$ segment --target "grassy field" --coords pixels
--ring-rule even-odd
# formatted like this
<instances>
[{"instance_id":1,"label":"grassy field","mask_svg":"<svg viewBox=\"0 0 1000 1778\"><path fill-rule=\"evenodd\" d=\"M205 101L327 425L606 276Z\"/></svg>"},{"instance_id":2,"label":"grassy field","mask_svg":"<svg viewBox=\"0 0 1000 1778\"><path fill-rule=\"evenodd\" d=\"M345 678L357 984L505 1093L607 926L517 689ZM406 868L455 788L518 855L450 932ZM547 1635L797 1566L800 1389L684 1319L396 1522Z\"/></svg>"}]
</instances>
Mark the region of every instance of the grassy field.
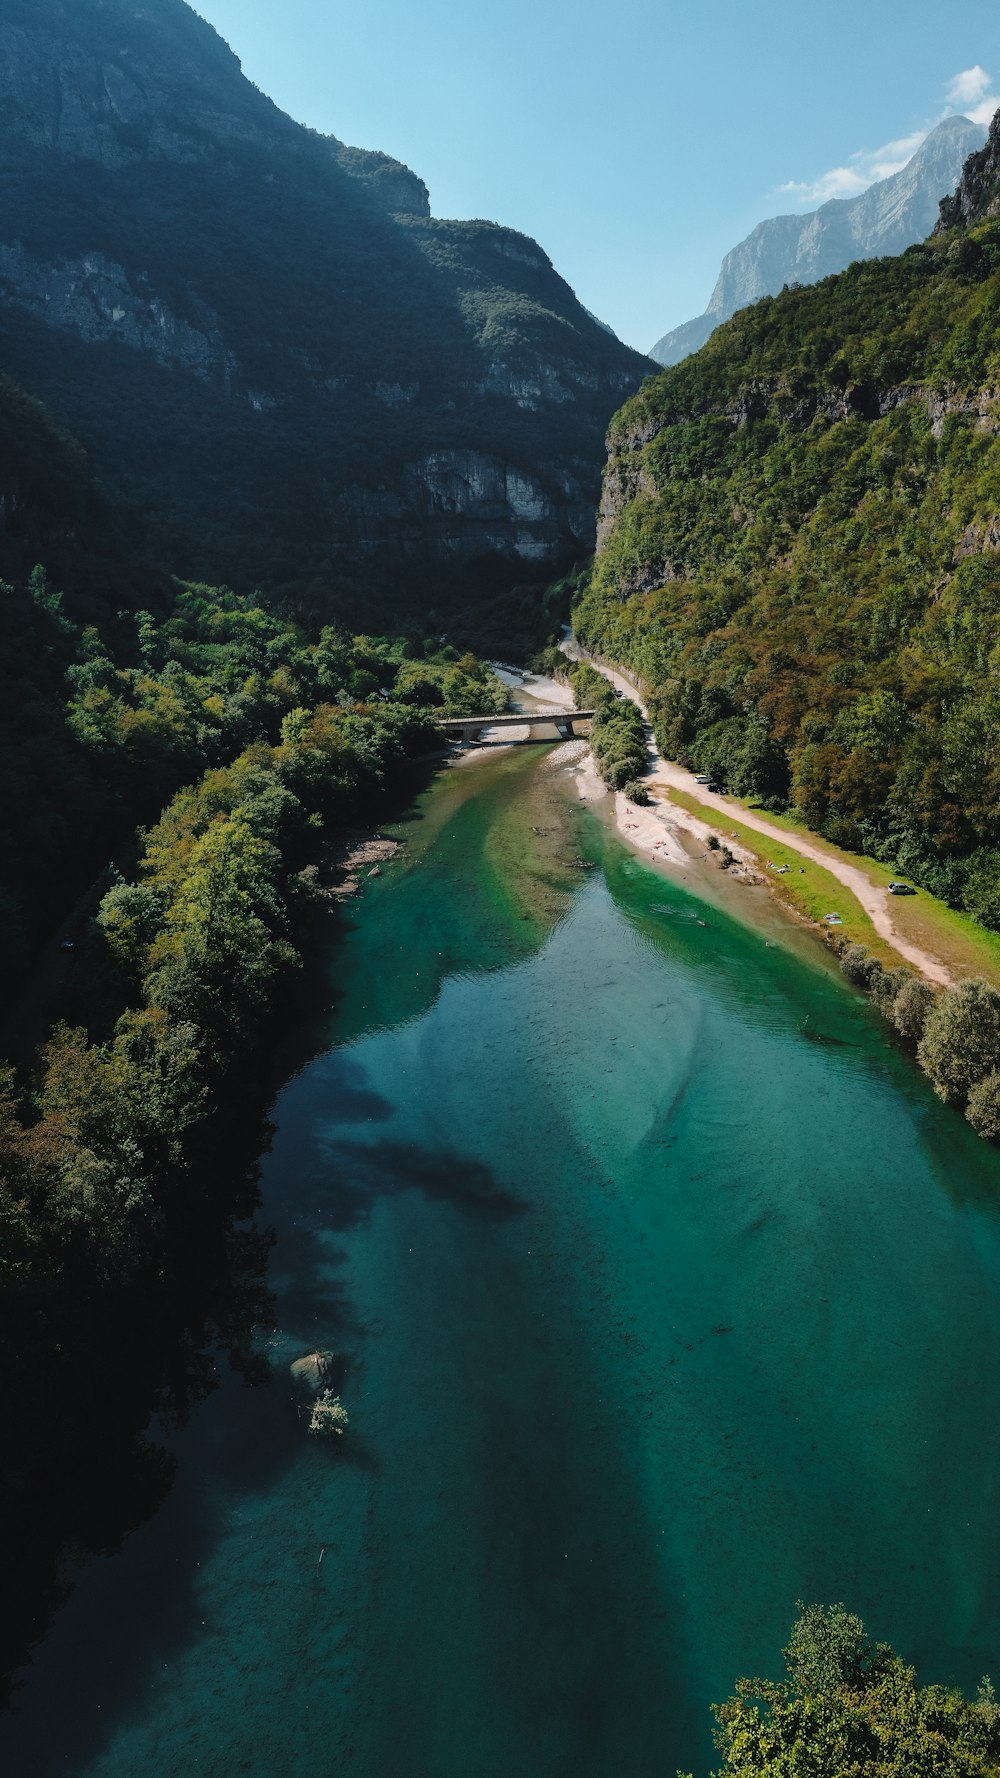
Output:
<instances>
[{"instance_id":1,"label":"grassy field","mask_svg":"<svg viewBox=\"0 0 1000 1778\"><path fill-rule=\"evenodd\" d=\"M781 899L809 919L822 923L823 916L836 910L844 921L838 932L860 944L885 963L895 965L902 961L892 947L876 933L870 919L852 894L836 878L794 850L793 837L799 833L816 849L861 869L874 885L885 887L898 876L890 867L863 855L846 852L816 834L797 818L760 811L769 824L788 831L790 843L785 847L739 822L739 811L757 812L754 804L727 797L733 815L722 816L687 793L671 788L668 794L678 805L696 814L725 834L727 827L756 858ZM971 919L922 890L915 896L892 901L892 918L902 937L936 956L955 976L983 976L1000 988L1000 935L988 932ZM790 867L787 875L776 875L767 862Z\"/></svg>"},{"instance_id":2,"label":"grassy field","mask_svg":"<svg viewBox=\"0 0 1000 1778\"><path fill-rule=\"evenodd\" d=\"M899 898L892 906L893 920L902 936L934 953L957 975L982 975L1000 987L1000 934L987 931L969 916L958 911L921 889L915 897ZM812 831L797 816L775 816L760 810L767 820L793 833L802 833L818 849L862 869L874 884L885 887L900 874L880 861L840 849ZM756 812L756 805L733 798L734 803Z\"/></svg>"},{"instance_id":3,"label":"grassy field","mask_svg":"<svg viewBox=\"0 0 1000 1778\"><path fill-rule=\"evenodd\" d=\"M719 811L703 804L686 792L670 787L666 794L676 805L698 816L719 832L723 839L734 835L745 849L754 855L762 874L773 886L777 897L807 919L822 925L826 914L839 913L844 924L834 929L824 929L851 942L861 944L888 966L898 966L903 960L876 932L869 916L856 899L832 874L799 854L791 845L785 846L762 835L740 822L735 802L733 816L720 817ZM788 874L778 874L769 867L769 861L778 867L788 865Z\"/></svg>"}]
</instances>

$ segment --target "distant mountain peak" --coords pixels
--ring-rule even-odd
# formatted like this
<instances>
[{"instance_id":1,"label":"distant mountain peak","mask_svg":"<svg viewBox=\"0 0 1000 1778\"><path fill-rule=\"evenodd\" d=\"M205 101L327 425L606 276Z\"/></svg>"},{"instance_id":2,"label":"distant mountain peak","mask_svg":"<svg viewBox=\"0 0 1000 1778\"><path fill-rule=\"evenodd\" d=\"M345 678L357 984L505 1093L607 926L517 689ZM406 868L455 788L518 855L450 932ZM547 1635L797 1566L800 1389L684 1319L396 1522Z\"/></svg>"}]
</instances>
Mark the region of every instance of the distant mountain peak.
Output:
<instances>
[{"instance_id":1,"label":"distant mountain peak","mask_svg":"<svg viewBox=\"0 0 1000 1778\"><path fill-rule=\"evenodd\" d=\"M787 284L810 284L846 268L852 261L898 253L932 233L943 196L955 188L967 159L982 144L983 128L960 115L944 119L928 136L900 172L874 184L854 198L829 200L812 212L781 215L762 222L725 257L705 314L670 331L652 348L650 356L662 365L675 364L705 343L717 325L764 296L775 295Z\"/></svg>"}]
</instances>

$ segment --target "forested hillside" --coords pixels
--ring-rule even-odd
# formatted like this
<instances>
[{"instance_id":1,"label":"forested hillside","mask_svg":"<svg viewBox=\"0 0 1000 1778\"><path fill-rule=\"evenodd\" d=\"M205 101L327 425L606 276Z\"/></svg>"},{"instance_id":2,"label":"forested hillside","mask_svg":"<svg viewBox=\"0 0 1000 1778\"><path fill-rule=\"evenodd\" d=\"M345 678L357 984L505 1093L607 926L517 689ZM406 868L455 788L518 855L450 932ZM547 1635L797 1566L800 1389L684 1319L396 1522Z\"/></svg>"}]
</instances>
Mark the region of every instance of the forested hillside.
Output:
<instances>
[{"instance_id":1,"label":"forested hillside","mask_svg":"<svg viewBox=\"0 0 1000 1778\"><path fill-rule=\"evenodd\" d=\"M576 611L576 630L587 646L635 669L647 686L662 749L708 771L736 793L792 806L831 840L890 860L992 927L1000 922L1000 223L974 219L968 228L946 228L898 258L859 264L815 287L764 300L720 329L702 353L646 384L613 421L595 574ZM993 185L989 179L977 216L989 210Z\"/></svg>"},{"instance_id":2,"label":"forested hillside","mask_svg":"<svg viewBox=\"0 0 1000 1778\"><path fill-rule=\"evenodd\" d=\"M136 5L127 0L0 0L0 362L79 438L138 547L182 575L293 596L358 625L461 610L590 550L607 420L650 366L589 316L537 243L493 222L434 220L423 181L386 155L351 148L293 123L242 75L237 57L182 0Z\"/></svg>"},{"instance_id":3,"label":"forested hillside","mask_svg":"<svg viewBox=\"0 0 1000 1778\"><path fill-rule=\"evenodd\" d=\"M471 658L439 640L354 638L335 627L276 615L252 596L181 583L151 570L124 549L95 491L84 454L72 439L57 430L43 409L9 382L0 382L0 502L0 729L3 745L0 790L4 819L0 833L0 990L8 994L23 976L37 945L140 822L152 821L179 787L258 742L278 742L283 721L297 710L336 706L347 760L353 756L355 730L377 736L376 752L367 739L343 770L344 786L369 784L395 713L438 708L457 714L505 696Z\"/></svg>"},{"instance_id":4,"label":"forested hillside","mask_svg":"<svg viewBox=\"0 0 1000 1778\"><path fill-rule=\"evenodd\" d=\"M177 1417L216 1380L215 1349L245 1367L251 1327L266 1315L266 1238L232 1223L254 1213L255 1160L268 1139L262 1116L280 1025L261 1043L265 1024L294 994L318 920L334 904L324 895L336 843L350 824L375 820L414 759L441 745L434 715L505 708L506 687L475 658L436 638L370 637L274 614L251 595L171 580L129 555L94 489L83 451L14 385L0 383L0 733L4 749L0 778L0 1001L0 1338L5 1354L0 1409L13 1456L0 1485L0 1519L8 1551L8 1605L0 1637L0 1682L46 1614L63 1546L107 1549L169 1486L169 1461L141 1435L152 1413ZM39 1056L30 1056L15 1005L43 941L91 884L90 906L75 917L67 977L42 1007L50 1032ZM17 1052L18 1072L3 1063L7 1044Z\"/></svg>"}]
</instances>

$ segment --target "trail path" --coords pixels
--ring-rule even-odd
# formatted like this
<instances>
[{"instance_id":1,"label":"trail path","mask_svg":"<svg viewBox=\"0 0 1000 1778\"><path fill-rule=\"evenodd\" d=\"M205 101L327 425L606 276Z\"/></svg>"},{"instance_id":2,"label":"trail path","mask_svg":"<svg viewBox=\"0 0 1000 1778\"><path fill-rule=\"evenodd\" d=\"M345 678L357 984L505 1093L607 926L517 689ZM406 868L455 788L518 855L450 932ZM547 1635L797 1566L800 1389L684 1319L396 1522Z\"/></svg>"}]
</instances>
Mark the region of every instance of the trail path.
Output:
<instances>
[{"instance_id":1,"label":"trail path","mask_svg":"<svg viewBox=\"0 0 1000 1778\"><path fill-rule=\"evenodd\" d=\"M739 820L740 824L793 851L824 869L853 894L872 921L876 931L905 959L929 980L940 985L950 985L954 977L941 960L903 936L893 921L888 890L874 883L862 869L808 841L800 832L778 827L763 817L698 784L692 774L673 762L664 760L657 750L647 712L637 690L623 674L586 655L573 638L565 638L560 646L571 659L586 659L640 709L647 724L647 737L656 780L661 784L683 790L723 817Z\"/></svg>"}]
</instances>

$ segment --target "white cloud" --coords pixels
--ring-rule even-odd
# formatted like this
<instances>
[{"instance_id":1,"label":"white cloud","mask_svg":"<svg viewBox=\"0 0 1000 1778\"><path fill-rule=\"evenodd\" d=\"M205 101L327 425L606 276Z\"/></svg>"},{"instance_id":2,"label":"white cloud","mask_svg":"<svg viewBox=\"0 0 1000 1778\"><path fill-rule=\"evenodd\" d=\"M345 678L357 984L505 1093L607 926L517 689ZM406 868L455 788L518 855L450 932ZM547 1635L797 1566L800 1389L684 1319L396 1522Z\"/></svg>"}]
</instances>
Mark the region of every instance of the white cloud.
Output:
<instances>
[{"instance_id":1,"label":"white cloud","mask_svg":"<svg viewBox=\"0 0 1000 1778\"><path fill-rule=\"evenodd\" d=\"M993 84L992 77L978 64L971 68L960 72L947 84L946 95L948 105L954 110L965 113L974 122L988 126L1000 103L1000 99L992 90Z\"/></svg>"},{"instance_id":2,"label":"white cloud","mask_svg":"<svg viewBox=\"0 0 1000 1778\"><path fill-rule=\"evenodd\" d=\"M989 127L1000 104L1000 98L996 95L990 94L978 104L970 108L966 108L965 114L974 122Z\"/></svg>"},{"instance_id":3,"label":"white cloud","mask_svg":"<svg viewBox=\"0 0 1000 1778\"><path fill-rule=\"evenodd\" d=\"M1000 95L994 94L992 77L979 64L956 74L945 86L945 105L929 122L903 137L888 142L873 150L859 150L849 156L847 164L829 169L813 180L788 180L777 189L803 206L818 206L833 198L849 198L859 195L874 183L892 176L904 167L939 122L951 115L962 112L978 125L988 126L1000 104Z\"/></svg>"},{"instance_id":4,"label":"white cloud","mask_svg":"<svg viewBox=\"0 0 1000 1778\"><path fill-rule=\"evenodd\" d=\"M832 168L812 182L790 181L783 183L779 188L780 192L791 194L802 201L818 205L832 198L843 198L857 195L864 190L869 183L856 169L849 167Z\"/></svg>"},{"instance_id":5,"label":"white cloud","mask_svg":"<svg viewBox=\"0 0 1000 1778\"><path fill-rule=\"evenodd\" d=\"M972 68L962 71L955 75L946 88L947 103L962 111L968 106L975 106L983 99L992 86L992 77L978 64Z\"/></svg>"},{"instance_id":6,"label":"white cloud","mask_svg":"<svg viewBox=\"0 0 1000 1778\"><path fill-rule=\"evenodd\" d=\"M888 142L873 150L860 150L850 156L848 164L830 169L813 181L788 181L778 189L792 195L802 202L819 205L833 198L848 198L858 195L875 182L889 177L901 170L927 137L931 126L912 132L909 136Z\"/></svg>"}]
</instances>

